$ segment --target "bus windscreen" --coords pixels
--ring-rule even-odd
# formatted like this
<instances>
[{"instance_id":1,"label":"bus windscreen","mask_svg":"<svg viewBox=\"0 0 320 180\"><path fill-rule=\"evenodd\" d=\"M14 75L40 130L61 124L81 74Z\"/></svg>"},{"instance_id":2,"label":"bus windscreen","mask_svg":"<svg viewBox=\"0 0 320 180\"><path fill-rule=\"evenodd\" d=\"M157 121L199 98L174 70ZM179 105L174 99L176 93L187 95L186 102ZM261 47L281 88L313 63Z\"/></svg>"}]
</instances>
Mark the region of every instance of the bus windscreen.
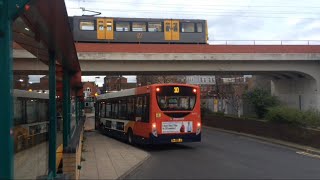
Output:
<instances>
[{"instance_id":1,"label":"bus windscreen","mask_svg":"<svg viewBox=\"0 0 320 180\"><path fill-rule=\"evenodd\" d=\"M193 91L193 88L189 87L179 86L162 86L164 87L159 87L159 91L157 93L157 100L159 108L163 111L190 111L194 108L196 100L196 95Z\"/></svg>"}]
</instances>

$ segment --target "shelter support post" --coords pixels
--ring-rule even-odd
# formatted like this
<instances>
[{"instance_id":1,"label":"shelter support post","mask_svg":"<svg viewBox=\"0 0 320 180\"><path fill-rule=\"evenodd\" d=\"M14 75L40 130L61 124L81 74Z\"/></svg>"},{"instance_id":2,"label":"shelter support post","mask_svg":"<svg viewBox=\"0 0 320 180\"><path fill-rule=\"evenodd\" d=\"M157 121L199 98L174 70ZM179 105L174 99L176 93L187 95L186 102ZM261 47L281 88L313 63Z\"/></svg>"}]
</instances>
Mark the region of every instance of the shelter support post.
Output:
<instances>
[{"instance_id":1,"label":"shelter support post","mask_svg":"<svg viewBox=\"0 0 320 180\"><path fill-rule=\"evenodd\" d=\"M70 129L69 131L70 125L70 114L69 116L70 108L70 79L68 71L64 69L63 74L63 147L64 149L68 146L69 142L69 137Z\"/></svg>"},{"instance_id":2,"label":"shelter support post","mask_svg":"<svg viewBox=\"0 0 320 180\"><path fill-rule=\"evenodd\" d=\"M57 123L56 112L57 114L56 105L56 68L55 53L53 52L49 52L49 114L50 117L49 122L49 133L50 131L49 140L49 173L51 172L53 177L56 177L56 139L57 127Z\"/></svg>"},{"instance_id":3,"label":"shelter support post","mask_svg":"<svg viewBox=\"0 0 320 180\"><path fill-rule=\"evenodd\" d=\"M0 0L0 78L1 84L0 93L2 97L0 104L1 123L0 130L1 143L0 154L0 179L13 179L13 136L12 138L13 132L13 86L12 82L13 78L12 57L12 23L17 16L22 12L24 7L30 0Z\"/></svg>"}]
</instances>

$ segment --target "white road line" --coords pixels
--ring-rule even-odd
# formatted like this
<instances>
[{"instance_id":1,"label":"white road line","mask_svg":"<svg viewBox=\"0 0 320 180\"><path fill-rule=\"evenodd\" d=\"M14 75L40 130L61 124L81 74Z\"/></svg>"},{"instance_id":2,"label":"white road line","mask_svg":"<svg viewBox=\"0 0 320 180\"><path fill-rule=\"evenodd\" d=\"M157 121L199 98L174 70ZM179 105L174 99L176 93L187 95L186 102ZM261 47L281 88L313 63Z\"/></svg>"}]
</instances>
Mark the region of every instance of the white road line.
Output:
<instances>
[{"instance_id":1,"label":"white road line","mask_svg":"<svg viewBox=\"0 0 320 180\"><path fill-rule=\"evenodd\" d=\"M311 154L303 151L299 151L295 153L299 154L311 157L318 158L320 159L320 155Z\"/></svg>"}]
</instances>

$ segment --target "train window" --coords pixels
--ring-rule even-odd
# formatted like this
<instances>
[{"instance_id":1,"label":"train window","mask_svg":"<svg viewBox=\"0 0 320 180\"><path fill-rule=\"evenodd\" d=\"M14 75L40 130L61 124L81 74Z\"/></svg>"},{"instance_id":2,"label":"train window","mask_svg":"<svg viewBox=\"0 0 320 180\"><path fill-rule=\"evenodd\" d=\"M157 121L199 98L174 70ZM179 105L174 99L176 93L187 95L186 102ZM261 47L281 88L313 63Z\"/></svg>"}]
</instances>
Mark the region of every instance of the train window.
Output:
<instances>
[{"instance_id":1,"label":"train window","mask_svg":"<svg viewBox=\"0 0 320 180\"><path fill-rule=\"evenodd\" d=\"M39 119L41 122L48 121L48 103L44 101L39 101Z\"/></svg>"},{"instance_id":2,"label":"train window","mask_svg":"<svg viewBox=\"0 0 320 180\"><path fill-rule=\"evenodd\" d=\"M80 30L86 30L91 31L95 30L94 21L80 21Z\"/></svg>"},{"instance_id":3,"label":"train window","mask_svg":"<svg viewBox=\"0 0 320 180\"><path fill-rule=\"evenodd\" d=\"M195 32L195 27L194 23L188 23L190 22L186 23L181 23L181 32Z\"/></svg>"},{"instance_id":4,"label":"train window","mask_svg":"<svg viewBox=\"0 0 320 180\"><path fill-rule=\"evenodd\" d=\"M146 31L146 23L144 22L132 22L132 31Z\"/></svg>"},{"instance_id":5,"label":"train window","mask_svg":"<svg viewBox=\"0 0 320 180\"><path fill-rule=\"evenodd\" d=\"M26 109L27 113L27 123L33 123L38 121L37 116L37 104L36 100L27 100L26 104L27 108L26 107L27 111Z\"/></svg>"},{"instance_id":6,"label":"train window","mask_svg":"<svg viewBox=\"0 0 320 180\"><path fill-rule=\"evenodd\" d=\"M160 22L148 22L148 31L151 32L162 32L162 23Z\"/></svg>"},{"instance_id":7,"label":"train window","mask_svg":"<svg viewBox=\"0 0 320 180\"><path fill-rule=\"evenodd\" d=\"M116 22L116 31L130 31L130 23L128 22Z\"/></svg>"},{"instance_id":8,"label":"train window","mask_svg":"<svg viewBox=\"0 0 320 180\"><path fill-rule=\"evenodd\" d=\"M166 32L170 32L171 28L171 24L169 23L167 23L165 24Z\"/></svg>"},{"instance_id":9,"label":"train window","mask_svg":"<svg viewBox=\"0 0 320 180\"><path fill-rule=\"evenodd\" d=\"M113 31L112 28L112 23L113 22L109 21L107 23L107 31Z\"/></svg>"},{"instance_id":10,"label":"train window","mask_svg":"<svg viewBox=\"0 0 320 180\"><path fill-rule=\"evenodd\" d=\"M176 23L173 23L173 32L178 32L178 23L174 22Z\"/></svg>"},{"instance_id":11,"label":"train window","mask_svg":"<svg viewBox=\"0 0 320 180\"><path fill-rule=\"evenodd\" d=\"M24 124L25 122L23 120L23 113L22 109L23 105L22 104L22 100L20 99L15 98L14 101L14 123L15 125Z\"/></svg>"},{"instance_id":12,"label":"train window","mask_svg":"<svg viewBox=\"0 0 320 180\"><path fill-rule=\"evenodd\" d=\"M202 23L198 23L196 24L197 26L197 32L203 32Z\"/></svg>"}]
</instances>

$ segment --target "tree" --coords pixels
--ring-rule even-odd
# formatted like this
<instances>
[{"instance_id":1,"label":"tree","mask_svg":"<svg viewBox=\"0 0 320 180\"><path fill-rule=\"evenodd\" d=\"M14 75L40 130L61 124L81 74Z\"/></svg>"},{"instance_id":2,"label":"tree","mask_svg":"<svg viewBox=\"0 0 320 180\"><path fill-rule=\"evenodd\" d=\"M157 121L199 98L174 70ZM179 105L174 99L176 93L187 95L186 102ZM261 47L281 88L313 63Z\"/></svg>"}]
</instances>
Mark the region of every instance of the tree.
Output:
<instances>
[{"instance_id":1,"label":"tree","mask_svg":"<svg viewBox=\"0 0 320 180\"><path fill-rule=\"evenodd\" d=\"M137 83L142 85L140 86L143 86L152 84L163 83L185 83L185 76L177 75L179 76L171 75L140 75L142 76L137 76Z\"/></svg>"},{"instance_id":2,"label":"tree","mask_svg":"<svg viewBox=\"0 0 320 180\"><path fill-rule=\"evenodd\" d=\"M240 83L236 83L238 84L229 84L227 85L228 93L226 101L227 104L231 105L232 108L237 112L237 116L240 117L241 114L240 110L242 106L242 101L243 95L245 91L247 88L246 84Z\"/></svg>"},{"instance_id":3,"label":"tree","mask_svg":"<svg viewBox=\"0 0 320 180\"><path fill-rule=\"evenodd\" d=\"M263 89L261 89L257 88L253 90L246 93L244 97L247 99L248 99L249 103L253 105L255 109L256 114L258 117L259 118L264 118L267 112L268 112L268 108L273 107L274 107L280 104L280 102L276 96L272 96L269 92Z\"/></svg>"}]
</instances>

